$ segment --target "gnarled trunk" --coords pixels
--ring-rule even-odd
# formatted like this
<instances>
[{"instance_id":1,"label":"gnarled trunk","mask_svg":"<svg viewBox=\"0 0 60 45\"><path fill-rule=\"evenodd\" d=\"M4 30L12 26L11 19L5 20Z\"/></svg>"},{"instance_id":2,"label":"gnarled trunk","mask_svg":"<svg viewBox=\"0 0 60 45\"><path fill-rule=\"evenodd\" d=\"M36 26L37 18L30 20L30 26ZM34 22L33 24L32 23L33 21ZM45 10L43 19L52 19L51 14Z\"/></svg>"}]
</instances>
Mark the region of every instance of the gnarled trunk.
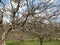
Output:
<instances>
[{"instance_id":1,"label":"gnarled trunk","mask_svg":"<svg viewBox=\"0 0 60 45\"><path fill-rule=\"evenodd\" d=\"M6 45L6 38L8 31L4 31L2 34L1 43L1 45Z\"/></svg>"},{"instance_id":2,"label":"gnarled trunk","mask_svg":"<svg viewBox=\"0 0 60 45\"><path fill-rule=\"evenodd\" d=\"M43 44L44 37L40 36L39 37L40 45L44 45Z\"/></svg>"}]
</instances>

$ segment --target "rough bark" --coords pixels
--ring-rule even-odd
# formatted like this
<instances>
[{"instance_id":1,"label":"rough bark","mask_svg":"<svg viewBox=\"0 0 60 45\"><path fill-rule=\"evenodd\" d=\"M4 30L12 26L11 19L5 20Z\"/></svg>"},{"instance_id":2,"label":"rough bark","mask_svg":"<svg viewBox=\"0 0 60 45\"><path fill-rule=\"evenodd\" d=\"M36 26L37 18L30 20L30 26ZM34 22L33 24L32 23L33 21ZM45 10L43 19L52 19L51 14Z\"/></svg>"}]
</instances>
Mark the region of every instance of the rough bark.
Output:
<instances>
[{"instance_id":1,"label":"rough bark","mask_svg":"<svg viewBox=\"0 0 60 45\"><path fill-rule=\"evenodd\" d=\"M8 31L4 31L2 34L1 43L1 45L6 45L6 38L8 37L6 37L8 33Z\"/></svg>"}]
</instances>

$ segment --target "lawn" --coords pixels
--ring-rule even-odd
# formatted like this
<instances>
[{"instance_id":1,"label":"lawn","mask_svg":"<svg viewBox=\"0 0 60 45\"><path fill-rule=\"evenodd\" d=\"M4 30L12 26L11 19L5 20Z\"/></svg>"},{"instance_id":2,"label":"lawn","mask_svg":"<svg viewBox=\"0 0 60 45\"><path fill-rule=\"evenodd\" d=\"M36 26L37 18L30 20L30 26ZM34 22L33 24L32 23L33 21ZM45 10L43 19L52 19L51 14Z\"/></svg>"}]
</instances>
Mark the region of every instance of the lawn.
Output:
<instances>
[{"instance_id":1,"label":"lawn","mask_svg":"<svg viewBox=\"0 0 60 45\"><path fill-rule=\"evenodd\" d=\"M25 41L23 42L19 41L21 42L17 41L7 41L7 45L39 45L39 41ZM52 42L48 41L44 41L43 44L44 45L60 45L60 41L50 41Z\"/></svg>"}]
</instances>

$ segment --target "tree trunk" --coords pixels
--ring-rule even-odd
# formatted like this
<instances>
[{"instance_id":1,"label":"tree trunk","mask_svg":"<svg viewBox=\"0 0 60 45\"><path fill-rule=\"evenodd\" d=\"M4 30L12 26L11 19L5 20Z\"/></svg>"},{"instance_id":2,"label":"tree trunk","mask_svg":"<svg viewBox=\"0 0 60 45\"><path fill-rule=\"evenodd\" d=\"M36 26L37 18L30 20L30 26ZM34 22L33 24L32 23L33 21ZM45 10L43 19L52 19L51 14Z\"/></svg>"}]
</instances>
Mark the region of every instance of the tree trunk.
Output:
<instances>
[{"instance_id":1,"label":"tree trunk","mask_svg":"<svg viewBox=\"0 0 60 45\"><path fill-rule=\"evenodd\" d=\"M40 45L43 45L43 41L44 37L40 37L39 35Z\"/></svg>"},{"instance_id":2,"label":"tree trunk","mask_svg":"<svg viewBox=\"0 0 60 45\"><path fill-rule=\"evenodd\" d=\"M52 38L50 38L49 41L52 41Z\"/></svg>"},{"instance_id":3,"label":"tree trunk","mask_svg":"<svg viewBox=\"0 0 60 45\"><path fill-rule=\"evenodd\" d=\"M6 38L8 31L4 31L2 34L1 43L1 45L6 45Z\"/></svg>"}]
</instances>

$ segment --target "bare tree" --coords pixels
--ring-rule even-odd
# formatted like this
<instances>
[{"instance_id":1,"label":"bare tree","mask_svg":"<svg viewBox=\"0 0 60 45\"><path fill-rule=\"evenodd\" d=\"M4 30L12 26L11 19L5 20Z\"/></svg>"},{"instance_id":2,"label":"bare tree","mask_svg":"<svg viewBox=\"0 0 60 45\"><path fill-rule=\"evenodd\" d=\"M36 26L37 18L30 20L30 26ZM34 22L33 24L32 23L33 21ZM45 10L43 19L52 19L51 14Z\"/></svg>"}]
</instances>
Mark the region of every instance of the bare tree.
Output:
<instances>
[{"instance_id":1,"label":"bare tree","mask_svg":"<svg viewBox=\"0 0 60 45\"><path fill-rule=\"evenodd\" d=\"M45 25L39 23L37 24L37 23L35 24L35 22L34 21L36 21L37 20L37 22L43 22L44 20L49 20L51 19L55 16L57 17L60 14L60 10L58 10L56 9L56 11L54 11L52 10L53 8L58 8L60 5L54 5L53 3L54 3L54 1L52 3L51 0L48 1L41 1L41 0L39 0L37 3L36 0L10 0L10 6L9 9L6 8L5 5L4 5L3 9L1 10L2 12L1 12L1 20L0 21L1 23L0 24L2 25L0 27L2 28L3 31L3 33L2 33L2 39L1 42L3 43L1 45L6 45L6 40L5 39L7 38L7 35L11 31L16 29L21 29L21 31L24 31L23 27L24 28L25 23L27 23L28 21L30 22L33 21L36 26L38 26L38 27L36 27L38 29L40 28L40 25L41 25L42 30L44 30L45 27L44 28L42 26L45 26ZM11 19L9 24L6 23L6 24L3 24L4 22L3 22L3 17L6 12L9 12L10 14L9 16L10 16L10 19ZM45 31L43 31L44 33L41 33L41 35L44 35ZM35 27L33 26L32 27L34 27L35 30ZM40 35L39 33L36 33ZM42 38L39 36L39 38ZM26 8L24 9L24 7ZM42 39L41 42L42 42ZM19 16L21 16L19 17ZM35 2L36 2L36 3ZM21 9L22 8L22 9ZM52 11L53 11L53 12ZM7 13L8 14L8 13ZM38 27L39 27L39 28ZM37 30L36 30L37 31ZM44 37L44 36L43 36ZM42 45L42 44L41 44Z\"/></svg>"}]
</instances>

